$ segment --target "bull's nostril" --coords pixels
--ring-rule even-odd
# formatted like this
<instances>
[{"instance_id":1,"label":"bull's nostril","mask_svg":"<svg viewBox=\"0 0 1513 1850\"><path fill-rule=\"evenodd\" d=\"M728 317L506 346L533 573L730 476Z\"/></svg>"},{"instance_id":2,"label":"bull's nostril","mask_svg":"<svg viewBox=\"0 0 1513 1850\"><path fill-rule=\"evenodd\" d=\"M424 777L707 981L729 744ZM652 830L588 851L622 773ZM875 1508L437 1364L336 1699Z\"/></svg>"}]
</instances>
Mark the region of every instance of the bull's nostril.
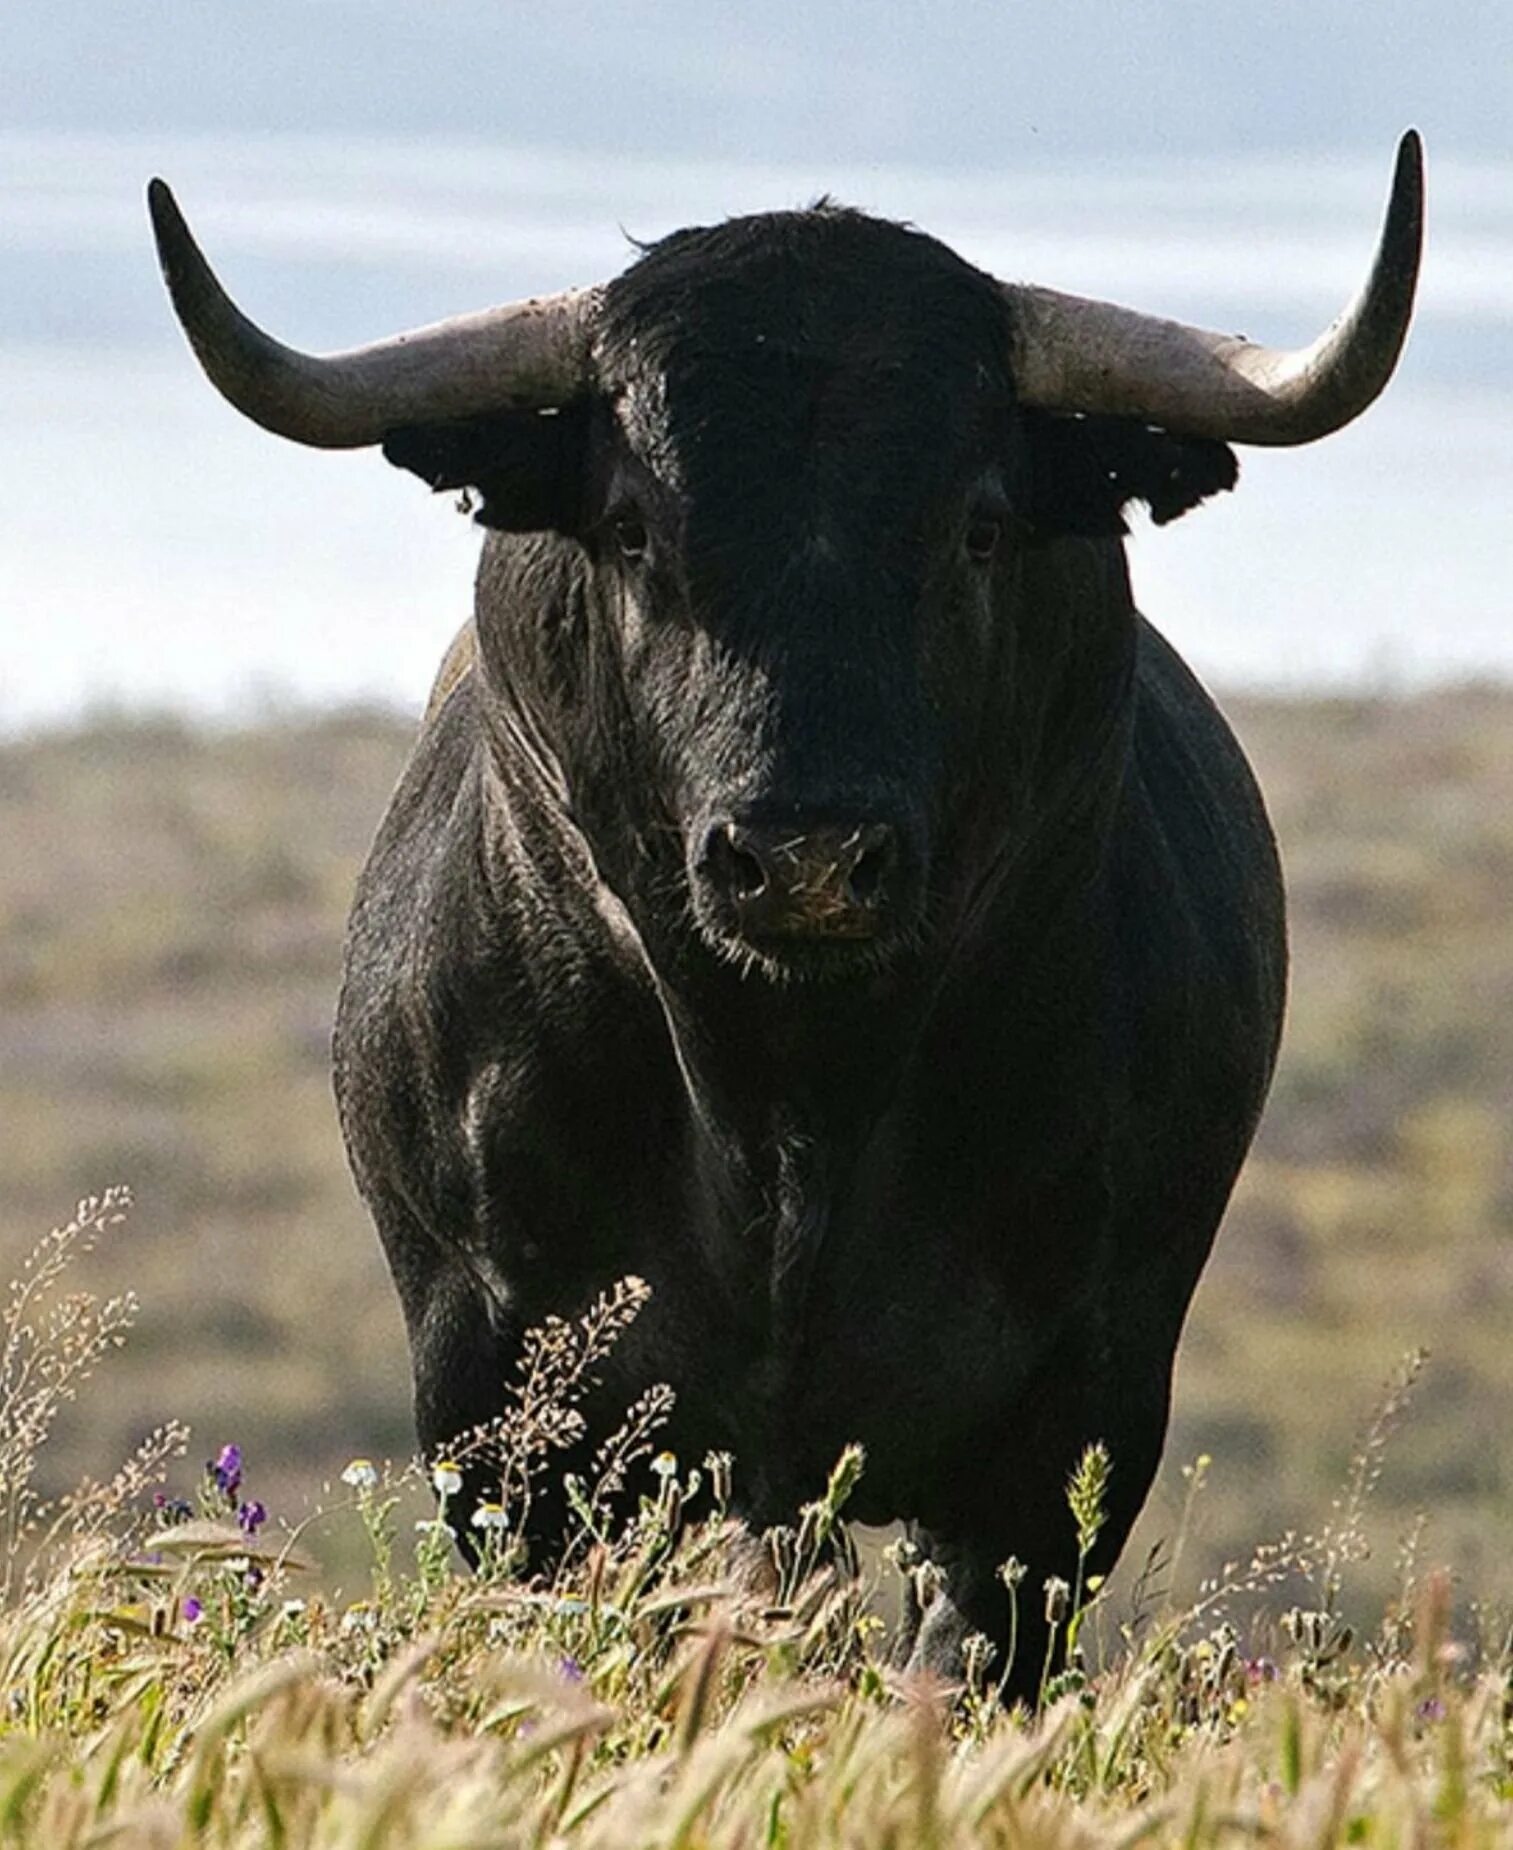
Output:
<instances>
[{"instance_id":1,"label":"bull's nostril","mask_svg":"<svg viewBox=\"0 0 1513 1850\"><path fill-rule=\"evenodd\" d=\"M864 904L869 904L877 899L891 865L892 855L889 846L881 845L866 850L861 854L851 869L848 884L852 898Z\"/></svg>"},{"instance_id":2,"label":"bull's nostril","mask_svg":"<svg viewBox=\"0 0 1513 1850\"><path fill-rule=\"evenodd\" d=\"M732 838L733 830L728 826L712 830L706 846L704 869L706 875L735 901L748 902L760 896L767 884L766 872L757 857L737 845Z\"/></svg>"}]
</instances>

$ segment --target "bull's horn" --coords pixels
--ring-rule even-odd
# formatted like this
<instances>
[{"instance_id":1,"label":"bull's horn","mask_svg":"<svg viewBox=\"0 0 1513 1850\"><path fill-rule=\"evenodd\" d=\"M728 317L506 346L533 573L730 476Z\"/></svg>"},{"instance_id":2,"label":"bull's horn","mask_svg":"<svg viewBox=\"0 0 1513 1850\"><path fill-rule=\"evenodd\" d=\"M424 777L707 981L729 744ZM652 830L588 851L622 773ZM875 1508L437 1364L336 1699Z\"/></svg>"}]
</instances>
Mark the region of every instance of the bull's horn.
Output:
<instances>
[{"instance_id":1,"label":"bull's horn","mask_svg":"<svg viewBox=\"0 0 1513 1850\"><path fill-rule=\"evenodd\" d=\"M208 378L238 410L274 433L317 447L342 448L373 444L397 426L450 419L513 407L558 405L586 390L590 375L590 323L597 291L580 290L513 303L410 331L360 348L320 357L299 353L273 340L242 315L221 287L199 250L166 183L154 178L147 192L162 270L179 320Z\"/></svg>"},{"instance_id":2,"label":"bull's horn","mask_svg":"<svg viewBox=\"0 0 1513 1850\"><path fill-rule=\"evenodd\" d=\"M1316 342L1298 351L1275 349L1111 305L1033 287L1006 285L1015 325L1013 357L1018 395L1025 402L1053 409L1130 415L1181 433L1259 445L1307 443L1341 428L1367 408L1384 388L1397 362L1409 324L1420 258L1423 220L1423 157L1420 136L1410 129L1400 142L1385 223L1370 276L1357 298Z\"/></svg>"}]
</instances>

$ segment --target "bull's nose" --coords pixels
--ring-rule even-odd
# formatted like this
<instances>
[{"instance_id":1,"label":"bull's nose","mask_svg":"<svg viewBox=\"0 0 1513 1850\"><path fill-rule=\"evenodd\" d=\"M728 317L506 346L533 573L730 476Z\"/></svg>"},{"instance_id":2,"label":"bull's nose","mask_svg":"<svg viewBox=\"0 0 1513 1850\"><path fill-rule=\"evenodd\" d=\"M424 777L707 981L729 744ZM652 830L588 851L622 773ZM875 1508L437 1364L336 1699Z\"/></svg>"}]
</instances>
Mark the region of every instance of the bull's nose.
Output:
<instances>
[{"instance_id":1,"label":"bull's nose","mask_svg":"<svg viewBox=\"0 0 1513 1850\"><path fill-rule=\"evenodd\" d=\"M698 872L743 936L862 939L874 937L892 925L899 884L900 856L898 831L890 824L878 822L828 824L807 828L758 826L723 820L708 830Z\"/></svg>"}]
</instances>

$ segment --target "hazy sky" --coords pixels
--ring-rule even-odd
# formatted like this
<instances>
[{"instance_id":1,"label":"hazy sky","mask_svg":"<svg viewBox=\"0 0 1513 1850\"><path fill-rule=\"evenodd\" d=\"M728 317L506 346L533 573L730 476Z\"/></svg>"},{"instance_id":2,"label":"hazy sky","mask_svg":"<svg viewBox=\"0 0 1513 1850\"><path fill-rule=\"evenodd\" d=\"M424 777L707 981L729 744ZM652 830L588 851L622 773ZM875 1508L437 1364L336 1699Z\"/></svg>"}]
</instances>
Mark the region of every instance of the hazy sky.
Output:
<instances>
[{"instance_id":1,"label":"hazy sky","mask_svg":"<svg viewBox=\"0 0 1513 1850\"><path fill-rule=\"evenodd\" d=\"M808 0L802 5L737 6L702 0L205 0L11 0L0 59L0 121L18 127L260 129L439 134L600 151L1015 166L1030 160L1121 163L1133 156L1379 148L1411 120L1448 154L1507 154L1513 93L1513 10L1490 0L1244 0L1060 0L1054 5L998 0Z\"/></svg>"}]
</instances>

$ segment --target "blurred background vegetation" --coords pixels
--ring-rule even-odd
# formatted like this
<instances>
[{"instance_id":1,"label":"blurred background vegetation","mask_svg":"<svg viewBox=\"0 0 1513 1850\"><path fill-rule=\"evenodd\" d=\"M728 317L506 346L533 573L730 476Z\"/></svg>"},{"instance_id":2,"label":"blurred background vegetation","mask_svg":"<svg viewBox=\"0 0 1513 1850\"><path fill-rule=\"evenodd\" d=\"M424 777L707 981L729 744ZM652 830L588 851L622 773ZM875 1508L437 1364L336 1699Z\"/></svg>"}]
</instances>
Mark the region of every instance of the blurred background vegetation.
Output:
<instances>
[{"instance_id":1,"label":"blurred background vegetation","mask_svg":"<svg viewBox=\"0 0 1513 1850\"><path fill-rule=\"evenodd\" d=\"M187 1418L197 1435L184 1480L227 1439L243 1444L259 1496L295 1519L352 1454L406 1456L411 1444L404 1335L378 1249L345 1171L328 1085L328 1044L345 910L358 867L407 747L411 724L389 713L357 710L206 732L177 721L104 720L0 744L0 1262L10 1269L81 1193L129 1182L139 1203L129 1225L87 1264L94 1289L136 1289L145 1305L134 1338L57 1438L56 1483L114 1464L157 1421ZM1210 1566L1281 1532L1325 1523L1379 1389L1405 1350L1424 1344L1433 1357L1376 1499L1377 1552L1355 1581L1368 1594L1392 1583L1397 1538L1428 1511L1427 1553L1466 1572L1483 1598L1513 1593L1502 1543L1511 1509L1502 1463L1513 1412L1513 1029L1513 689L1466 687L1407 698L1244 700L1227 703L1269 796L1290 876L1295 967L1290 1026L1272 1104L1187 1327L1168 1464L1134 1547L1174 1528L1185 1460L1214 1456L1198 1541Z\"/></svg>"}]
</instances>

